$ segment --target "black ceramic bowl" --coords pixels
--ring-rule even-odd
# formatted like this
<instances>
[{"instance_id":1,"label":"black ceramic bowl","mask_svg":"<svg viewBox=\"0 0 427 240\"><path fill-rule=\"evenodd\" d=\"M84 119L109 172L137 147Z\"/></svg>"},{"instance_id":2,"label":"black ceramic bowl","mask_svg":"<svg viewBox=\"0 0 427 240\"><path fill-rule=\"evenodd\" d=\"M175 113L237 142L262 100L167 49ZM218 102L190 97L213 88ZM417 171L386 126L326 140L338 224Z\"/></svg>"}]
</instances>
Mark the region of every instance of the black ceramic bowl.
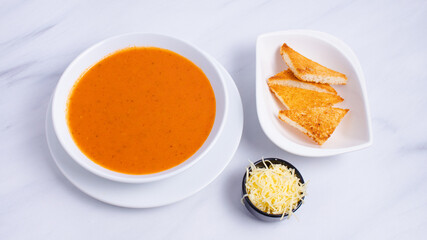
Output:
<instances>
[{"instance_id":1,"label":"black ceramic bowl","mask_svg":"<svg viewBox=\"0 0 427 240\"><path fill-rule=\"evenodd\" d=\"M250 213L251 213L256 217L262 220L271 222L274 221L280 221L282 217L282 214L269 214L260 210L250 201L248 196L243 197L243 202L246 207ZM291 169L295 169L295 173L296 175L300 180L300 182L304 184L304 180L301 174L293 165L286 161L281 159L275 158L264 158L264 162L265 161L267 166L269 166L271 161L272 164L281 164ZM242 196L247 195L245 183L246 185L246 173L245 173L243 178L242 185ZM255 166L264 168L263 160L262 159L254 163ZM302 202L301 200L293 211L294 213L301 206ZM285 214L283 219L286 219L288 216L288 214ZM249 171L251 171L251 167L249 167Z\"/></svg>"}]
</instances>

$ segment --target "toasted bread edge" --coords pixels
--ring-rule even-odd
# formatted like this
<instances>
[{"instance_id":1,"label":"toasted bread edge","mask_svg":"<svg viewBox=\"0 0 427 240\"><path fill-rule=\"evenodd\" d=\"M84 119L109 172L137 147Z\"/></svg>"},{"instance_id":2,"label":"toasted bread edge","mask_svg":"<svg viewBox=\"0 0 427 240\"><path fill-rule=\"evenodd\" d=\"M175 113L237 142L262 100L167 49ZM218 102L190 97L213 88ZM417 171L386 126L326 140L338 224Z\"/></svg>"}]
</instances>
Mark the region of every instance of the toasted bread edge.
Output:
<instances>
[{"instance_id":1,"label":"toasted bread edge","mask_svg":"<svg viewBox=\"0 0 427 240\"><path fill-rule=\"evenodd\" d=\"M289 55L285 49L289 47L289 50L295 51L285 43L281 46L280 53L282 56L282 58L288 66L290 70L294 73L295 77L303 81L319 83L327 84L340 85L346 85L347 83L347 79L346 75L338 72L334 70L328 68L320 64L309 59L311 61L334 72L338 73L343 75L343 77L333 77L329 76L325 77L311 74L303 74L298 71L293 64L291 59ZM300 54L300 55L304 57L304 56Z\"/></svg>"},{"instance_id":2,"label":"toasted bread edge","mask_svg":"<svg viewBox=\"0 0 427 240\"><path fill-rule=\"evenodd\" d=\"M279 118L280 119L288 124L293 127L297 129L309 137L318 144L321 145L327 140L325 140L319 139L304 128L296 122L287 117L283 112L285 111L282 111L284 110L280 111L278 116Z\"/></svg>"}]
</instances>

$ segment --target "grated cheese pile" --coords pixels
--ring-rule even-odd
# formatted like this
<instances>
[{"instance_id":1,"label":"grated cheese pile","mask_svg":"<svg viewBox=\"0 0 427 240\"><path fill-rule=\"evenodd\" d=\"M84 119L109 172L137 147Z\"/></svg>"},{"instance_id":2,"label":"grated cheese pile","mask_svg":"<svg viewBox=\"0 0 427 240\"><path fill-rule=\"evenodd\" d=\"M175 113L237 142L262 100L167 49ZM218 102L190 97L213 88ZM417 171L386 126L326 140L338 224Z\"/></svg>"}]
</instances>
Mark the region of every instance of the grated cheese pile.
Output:
<instances>
[{"instance_id":1,"label":"grated cheese pile","mask_svg":"<svg viewBox=\"0 0 427 240\"><path fill-rule=\"evenodd\" d=\"M248 196L250 201L261 211L271 214L282 214L282 220L286 214L290 217L293 213L293 211L305 195L306 191L306 184L302 184L299 179L295 174L295 169L290 169L281 164L273 164L270 162L269 166L264 162L265 168L256 167L252 162L251 165L251 171L247 170L246 190L247 194L243 197Z\"/></svg>"}]
</instances>

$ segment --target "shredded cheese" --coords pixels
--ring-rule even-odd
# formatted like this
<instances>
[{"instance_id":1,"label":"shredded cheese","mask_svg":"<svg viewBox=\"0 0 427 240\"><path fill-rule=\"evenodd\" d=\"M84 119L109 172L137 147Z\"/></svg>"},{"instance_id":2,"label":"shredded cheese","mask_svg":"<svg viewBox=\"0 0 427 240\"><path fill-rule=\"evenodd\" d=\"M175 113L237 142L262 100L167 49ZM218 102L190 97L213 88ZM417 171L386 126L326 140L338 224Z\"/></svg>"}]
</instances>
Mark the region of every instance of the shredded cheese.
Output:
<instances>
[{"instance_id":1,"label":"shredded cheese","mask_svg":"<svg viewBox=\"0 0 427 240\"><path fill-rule=\"evenodd\" d=\"M272 164L271 162L262 160L265 167L257 167L251 162L251 170L247 169L246 178L246 190L247 194L243 197L247 196L252 203L261 211L271 214L282 214L282 220L286 214L290 217L300 201L302 201L306 193L306 184L301 183L299 178L295 174L295 169L290 169L281 164ZM265 162L269 162L268 166Z\"/></svg>"}]
</instances>

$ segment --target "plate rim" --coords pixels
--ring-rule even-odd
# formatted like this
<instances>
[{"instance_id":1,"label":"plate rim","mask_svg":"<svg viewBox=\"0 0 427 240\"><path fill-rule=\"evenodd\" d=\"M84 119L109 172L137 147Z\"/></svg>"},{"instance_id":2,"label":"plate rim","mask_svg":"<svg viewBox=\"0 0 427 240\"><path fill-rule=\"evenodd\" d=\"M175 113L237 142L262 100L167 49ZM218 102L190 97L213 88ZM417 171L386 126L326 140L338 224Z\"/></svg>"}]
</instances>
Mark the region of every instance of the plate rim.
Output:
<instances>
[{"instance_id":1,"label":"plate rim","mask_svg":"<svg viewBox=\"0 0 427 240\"><path fill-rule=\"evenodd\" d=\"M69 174L65 172L64 166L59 163L54 154L51 145L49 138L49 127L48 125L51 108L51 102L49 102L46 115L45 124L45 131L46 139L51 156L60 171L69 182L79 190L93 198L105 203L116 206L128 208L151 208L169 205L187 198L195 194L203 189L215 180L224 170L232 160L240 144L242 136L244 123L244 118L243 107L241 97L236 85L231 76L219 62L212 58L221 70L221 74L225 75L227 84L230 84L228 90L231 91L236 91L231 98L235 98L239 100L235 103L240 110L241 111L236 111L236 115L239 122L238 136L236 138L236 142L229 154L229 158L223 165L219 171L215 173L212 177L200 186L190 191L182 197L167 201L155 204L144 204L140 205L136 204L123 204L105 199L93 194L85 188L82 188L80 183L75 183L74 178L69 176ZM117 184L124 184L129 186L133 186L151 184L158 184L158 182L150 182L137 184L131 183L121 183L102 178L88 171L73 161L72 163L82 171L84 171L104 181L108 181ZM184 172L165 180L166 181L185 173L185 170ZM187 170L197 166L198 165L196 164ZM227 134L223 130L222 135ZM228 117L233 116L231 112ZM202 163L204 161L200 161L198 164ZM68 154L65 150L64 153ZM210 151L206 154L209 155Z\"/></svg>"}]
</instances>

